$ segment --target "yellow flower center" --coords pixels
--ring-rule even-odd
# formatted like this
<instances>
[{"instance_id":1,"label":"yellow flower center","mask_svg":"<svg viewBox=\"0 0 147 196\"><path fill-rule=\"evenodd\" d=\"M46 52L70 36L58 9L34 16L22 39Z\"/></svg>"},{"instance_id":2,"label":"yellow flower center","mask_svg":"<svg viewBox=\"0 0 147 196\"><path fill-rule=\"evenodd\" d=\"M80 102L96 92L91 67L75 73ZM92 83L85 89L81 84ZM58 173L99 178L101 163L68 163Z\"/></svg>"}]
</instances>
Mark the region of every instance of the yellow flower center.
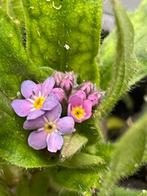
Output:
<instances>
[{"instance_id":1,"label":"yellow flower center","mask_svg":"<svg viewBox=\"0 0 147 196\"><path fill-rule=\"evenodd\" d=\"M56 128L56 127L55 123L51 122L47 122L44 127L44 130L48 133L49 133L53 132Z\"/></svg>"},{"instance_id":2,"label":"yellow flower center","mask_svg":"<svg viewBox=\"0 0 147 196\"><path fill-rule=\"evenodd\" d=\"M36 98L36 99L34 103L34 107L37 109L40 109L42 106L45 100L45 98L43 97L40 97Z\"/></svg>"},{"instance_id":3,"label":"yellow flower center","mask_svg":"<svg viewBox=\"0 0 147 196\"><path fill-rule=\"evenodd\" d=\"M74 108L73 106L71 113L75 118L79 120L83 118L85 115L86 114L84 108L81 106L75 106Z\"/></svg>"}]
</instances>

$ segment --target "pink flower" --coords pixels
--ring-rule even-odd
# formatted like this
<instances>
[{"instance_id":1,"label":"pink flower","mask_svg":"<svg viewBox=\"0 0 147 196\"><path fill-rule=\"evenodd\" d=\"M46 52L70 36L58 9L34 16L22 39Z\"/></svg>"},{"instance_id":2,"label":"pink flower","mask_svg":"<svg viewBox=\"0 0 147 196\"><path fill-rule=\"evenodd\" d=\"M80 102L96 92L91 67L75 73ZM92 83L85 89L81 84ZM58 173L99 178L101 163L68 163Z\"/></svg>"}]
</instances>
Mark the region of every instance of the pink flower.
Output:
<instances>
[{"instance_id":1,"label":"pink flower","mask_svg":"<svg viewBox=\"0 0 147 196\"><path fill-rule=\"evenodd\" d=\"M24 81L21 86L21 92L25 99L16 99L13 101L12 102L12 107L18 116L23 117L27 117L28 120L36 119L37 118L44 114L46 111L50 111L51 110L59 103L58 99L54 95L50 95L51 92L55 84L54 78L52 77L50 77L41 84L37 84L32 81L28 80Z\"/></svg>"},{"instance_id":2,"label":"pink flower","mask_svg":"<svg viewBox=\"0 0 147 196\"><path fill-rule=\"evenodd\" d=\"M78 94L75 94L73 95L69 98L68 113L69 116L74 117L72 118L76 121L74 122L80 123L90 118L92 114L92 102L90 100L84 99L83 100L83 96L82 94L85 93L81 91L81 93L81 95L79 91Z\"/></svg>"}]
</instances>

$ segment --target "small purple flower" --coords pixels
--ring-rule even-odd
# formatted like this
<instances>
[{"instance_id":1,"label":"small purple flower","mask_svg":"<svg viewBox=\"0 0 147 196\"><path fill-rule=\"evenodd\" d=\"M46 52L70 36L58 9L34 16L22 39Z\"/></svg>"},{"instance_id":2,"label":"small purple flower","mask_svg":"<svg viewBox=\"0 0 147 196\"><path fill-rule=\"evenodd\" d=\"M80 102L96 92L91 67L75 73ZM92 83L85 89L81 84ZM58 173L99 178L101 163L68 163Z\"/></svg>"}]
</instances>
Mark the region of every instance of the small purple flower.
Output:
<instances>
[{"instance_id":1,"label":"small purple flower","mask_svg":"<svg viewBox=\"0 0 147 196\"><path fill-rule=\"evenodd\" d=\"M83 100L82 94L82 90L81 92L81 96L80 96L77 94L72 95L69 99L68 111L68 115L73 117L75 121L75 122L80 123L90 118L92 114L92 104L90 100L84 99Z\"/></svg>"},{"instance_id":2,"label":"small purple flower","mask_svg":"<svg viewBox=\"0 0 147 196\"><path fill-rule=\"evenodd\" d=\"M51 92L55 84L54 78L52 77L47 78L42 84L37 84L32 81L28 80L24 81L21 86L21 92L25 99L16 99L11 103L12 107L18 116L22 117L26 117L27 115L27 120L32 120L37 118L42 115L47 111L49 111L53 109L59 103L57 97L53 95L50 95Z\"/></svg>"},{"instance_id":3,"label":"small purple flower","mask_svg":"<svg viewBox=\"0 0 147 196\"><path fill-rule=\"evenodd\" d=\"M88 96L88 101L89 99L92 103L92 106L95 106L99 104L101 100L104 95L104 93L102 92L94 92Z\"/></svg>"},{"instance_id":4,"label":"small purple flower","mask_svg":"<svg viewBox=\"0 0 147 196\"><path fill-rule=\"evenodd\" d=\"M59 103L58 105L44 115L34 120L25 121L24 124L23 128L29 130L33 130L37 129L37 131L33 131L29 136L28 141L29 146L37 150L43 149L47 147L48 151L50 152L54 152L54 153L61 149L63 144L63 139L62 135L66 134L70 134L75 131L74 126L74 122L73 118L67 116L62 118L60 118L62 110L61 106Z\"/></svg>"}]
</instances>

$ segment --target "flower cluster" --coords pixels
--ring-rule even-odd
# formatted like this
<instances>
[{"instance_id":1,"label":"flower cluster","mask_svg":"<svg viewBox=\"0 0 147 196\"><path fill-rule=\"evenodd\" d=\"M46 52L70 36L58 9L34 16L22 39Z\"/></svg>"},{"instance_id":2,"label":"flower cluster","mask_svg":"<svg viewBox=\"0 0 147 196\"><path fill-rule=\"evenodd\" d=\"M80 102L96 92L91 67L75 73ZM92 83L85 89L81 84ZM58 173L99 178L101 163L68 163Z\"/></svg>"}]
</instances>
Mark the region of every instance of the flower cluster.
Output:
<instances>
[{"instance_id":1,"label":"flower cluster","mask_svg":"<svg viewBox=\"0 0 147 196\"><path fill-rule=\"evenodd\" d=\"M56 72L42 83L37 84L32 81L28 80L24 81L21 85L21 93L24 99L16 99L12 101L12 107L17 115L21 117L26 117L23 128L27 130L32 130L28 138L28 145L37 150L47 148L49 152L56 152L62 148L64 142L63 139L63 135L68 134L72 134L75 130L75 123L80 123L90 118L92 115L93 108L99 104L104 93L97 91L93 83L89 82L86 82L80 85L77 85L75 76L73 72L64 73L60 72ZM63 106L66 110L67 116L63 115Z\"/></svg>"}]
</instances>

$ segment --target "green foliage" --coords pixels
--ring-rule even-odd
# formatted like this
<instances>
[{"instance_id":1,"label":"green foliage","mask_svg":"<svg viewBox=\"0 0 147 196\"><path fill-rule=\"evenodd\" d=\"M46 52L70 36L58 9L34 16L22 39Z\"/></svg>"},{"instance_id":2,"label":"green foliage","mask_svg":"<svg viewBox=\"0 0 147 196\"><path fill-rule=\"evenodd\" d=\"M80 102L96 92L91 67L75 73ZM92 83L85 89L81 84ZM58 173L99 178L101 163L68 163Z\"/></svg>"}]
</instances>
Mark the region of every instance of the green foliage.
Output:
<instances>
[{"instance_id":1,"label":"green foliage","mask_svg":"<svg viewBox=\"0 0 147 196\"><path fill-rule=\"evenodd\" d=\"M134 64L135 72L131 74L133 75L132 76L129 81L126 88L123 93L124 93L133 85L147 75L146 56L146 48L147 32L146 23L146 18L147 2L146 0L142 0L141 4L135 13L131 14L130 18L133 24L135 34L134 41L134 51L136 58L136 62L134 62ZM101 54L101 61L102 63L100 68L101 74L100 73L101 79L101 85L102 89L107 89L110 81L113 76L112 66L116 53L115 49L116 39L116 31L109 35L108 38L106 38L102 47Z\"/></svg>"},{"instance_id":2,"label":"green foliage","mask_svg":"<svg viewBox=\"0 0 147 196\"><path fill-rule=\"evenodd\" d=\"M79 170L58 168L56 170L55 168L49 171L51 181L56 188L60 190L64 189L68 191L75 192L77 192L77 196L79 194L88 196L88 195L90 196L96 187L99 188L100 184L99 182L101 177L101 174L95 171L91 171L87 170L88 171Z\"/></svg>"},{"instance_id":3,"label":"green foliage","mask_svg":"<svg viewBox=\"0 0 147 196\"><path fill-rule=\"evenodd\" d=\"M75 169L79 168L81 169L90 168L94 168L98 167L97 168L105 164L105 161L99 156L91 155L87 153L81 153L83 152L76 154L70 159L67 159L69 160L63 162L63 164L61 164L62 166L70 168L77 168Z\"/></svg>"},{"instance_id":4,"label":"green foliage","mask_svg":"<svg viewBox=\"0 0 147 196\"><path fill-rule=\"evenodd\" d=\"M95 60L99 47L100 33L101 15L102 9L101 0L93 1L95 0L68 0L64 1L54 0L56 1L23 0L23 4L25 12L26 23L27 43L27 51L31 59L36 66L42 65L43 66L49 66L55 69L64 71L69 70L73 70L77 73L81 80L91 80L98 84L99 79L98 68L96 64Z\"/></svg>"},{"instance_id":5,"label":"green foliage","mask_svg":"<svg viewBox=\"0 0 147 196\"><path fill-rule=\"evenodd\" d=\"M136 190L126 189L118 187L115 187L113 196L145 196L146 195L146 191L140 191Z\"/></svg>"},{"instance_id":6,"label":"green foliage","mask_svg":"<svg viewBox=\"0 0 147 196\"><path fill-rule=\"evenodd\" d=\"M7 186L1 183L1 180L0 182L0 195L3 196L11 196L12 195Z\"/></svg>"},{"instance_id":7,"label":"green foliage","mask_svg":"<svg viewBox=\"0 0 147 196\"><path fill-rule=\"evenodd\" d=\"M133 27L125 11L118 1L113 0L113 5L115 16L117 28L117 41L116 56L115 61L112 68L112 74L111 79L106 91L106 96L100 107L100 112L104 115L111 111L114 106L126 88L129 81L133 74L134 70L133 49L134 36L134 32Z\"/></svg>"},{"instance_id":8,"label":"green foliage","mask_svg":"<svg viewBox=\"0 0 147 196\"><path fill-rule=\"evenodd\" d=\"M108 194L113 196L113 187L115 183L123 177L128 176L132 174L138 169L140 164L141 164L144 153L147 135L146 123L147 119L147 114L145 114L138 122L134 124L126 134L116 143L115 148L110 164L110 171L106 174L105 178L104 176L105 181L102 187L100 196L104 196Z\"/></svg>"}]
</instances>

